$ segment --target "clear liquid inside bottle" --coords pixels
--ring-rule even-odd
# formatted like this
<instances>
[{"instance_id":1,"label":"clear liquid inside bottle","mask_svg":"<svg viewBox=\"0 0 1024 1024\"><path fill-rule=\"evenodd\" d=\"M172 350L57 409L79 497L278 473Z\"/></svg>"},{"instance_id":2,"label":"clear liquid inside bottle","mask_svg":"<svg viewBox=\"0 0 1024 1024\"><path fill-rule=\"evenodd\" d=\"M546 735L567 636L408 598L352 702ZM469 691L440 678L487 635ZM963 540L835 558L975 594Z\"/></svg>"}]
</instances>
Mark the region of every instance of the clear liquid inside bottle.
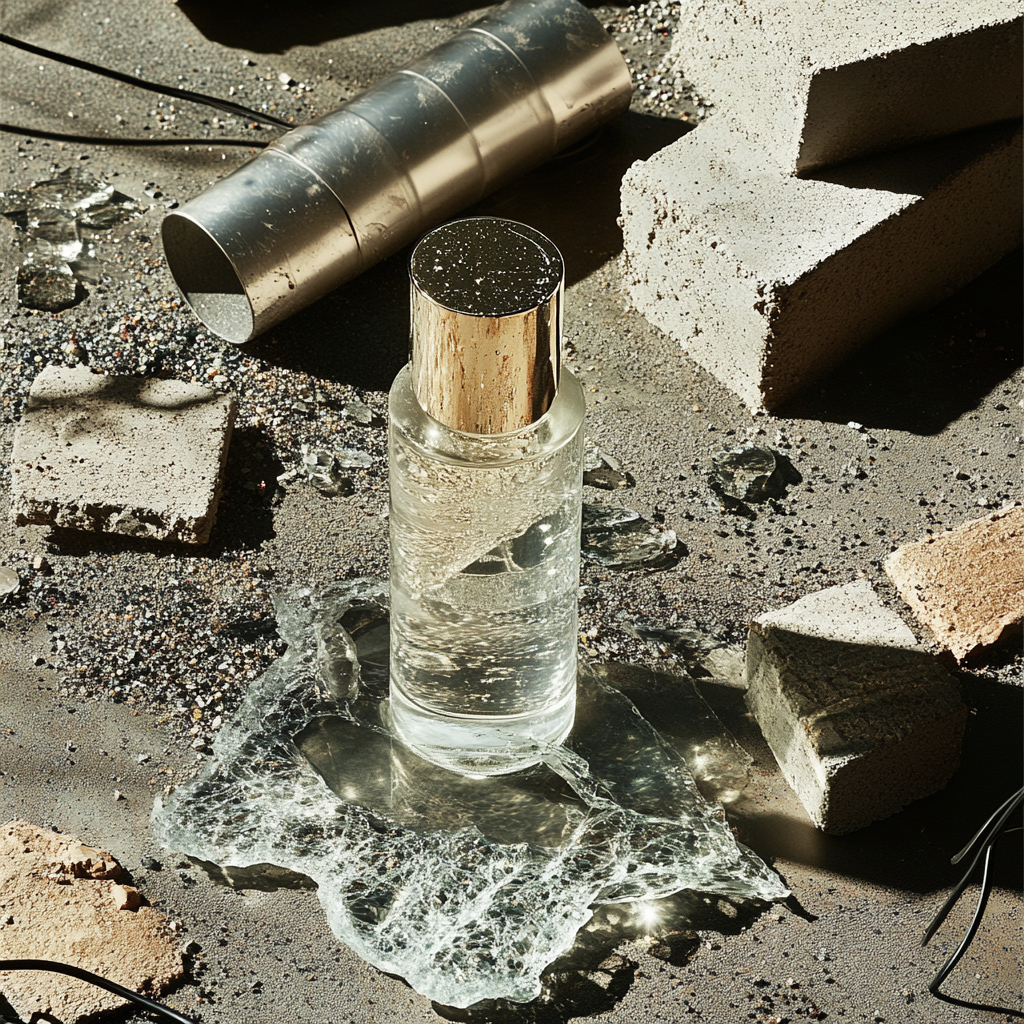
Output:
<instances>
[{"instance_id":1,"label":"clear liquid inside bottle","mask_svg":"<svg viewBox=\"0 0 1024 1024\"><path fill-rule=\"evenodd\" d=\"M519 770L539 761L538 743L559 743L571 730L575 710L578 591L584 401L579 382L563 369L556 398L547 413L531 426L508 434L480 435L453 430L433 419L418 405L407 366L397 377L390 395L389 425L391 592L391 716L394 729L405 744L429 761L468 775L493 775Z\"/></svg>"}]
</instances>

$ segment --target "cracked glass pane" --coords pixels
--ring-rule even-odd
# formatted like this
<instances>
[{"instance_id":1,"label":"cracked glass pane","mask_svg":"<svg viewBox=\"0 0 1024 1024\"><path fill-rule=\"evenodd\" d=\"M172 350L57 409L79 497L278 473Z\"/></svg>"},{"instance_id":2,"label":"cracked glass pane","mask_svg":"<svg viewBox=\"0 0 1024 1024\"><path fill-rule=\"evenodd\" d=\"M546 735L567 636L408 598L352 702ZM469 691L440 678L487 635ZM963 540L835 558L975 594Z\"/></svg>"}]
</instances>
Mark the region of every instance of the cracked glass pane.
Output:
<instances>
[{"instance_id":1,"label":"cracked glass pane","mask_svg":"<svg viewBox=\"0 0 1024 1024\"><path fill-rule=\"evenodd\" d=\"M267 864L310 878L336 936L379 969L402 976L420 993L447 1006L464 1007L489 999L532 1000L541 993L543 969L572 947L577 934L603 905L663 899L688 889L731 899L773 901L789 895L779 878L753 853L736 842L719 809L705 801L676 745L653 728L624 694L593 670L581 672L577 723L566 745L541 748L542 764L517 775L473 779L452 775L408 754L387 730L387 590L379 583L358 579L318 591L302 587L276 599L279 627L289 649L252 687L233 721L220 734L202 775L156 803L153 826L164 845L223 868L226 874Z\"/></svg>"},{"instance_id":2,"label":"cracked glass pane","mask_svg":"<svg viewBox=\"0 0 1024 1024\"><path fill-rule=\"evenodd\" d=\"M609 568L655 567L672 564L677 543L675 531L650 523L633 510L617 505L600 505L583 503L581 552L584 559Z\"/></svg>"}]
</instances>

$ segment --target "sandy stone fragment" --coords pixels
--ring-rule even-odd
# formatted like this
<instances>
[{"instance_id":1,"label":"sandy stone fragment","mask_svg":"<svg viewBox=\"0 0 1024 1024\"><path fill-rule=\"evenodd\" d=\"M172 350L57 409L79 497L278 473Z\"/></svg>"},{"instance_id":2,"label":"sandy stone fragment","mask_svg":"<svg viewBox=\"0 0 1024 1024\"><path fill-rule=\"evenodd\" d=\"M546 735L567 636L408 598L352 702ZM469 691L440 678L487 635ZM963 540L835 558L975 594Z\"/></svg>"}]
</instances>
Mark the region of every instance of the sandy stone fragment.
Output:
<instances>
[{"instance_id":1,"label":"sandy stone fragment","mask_svg":"<svg viewBox=\"0 0 1024 1024\"><path fill-rule=\"evenodd\" d=\"M97 374L82 366L72 368L50 365L42 370L32 385L26 409L16 432L11 460L11 516L16 525L49 525L200 545L208 541L219 497L236 410L234 399L202 386L181 381Z\"/></svg>"},{"instance_id":2,"label":"sandy stone fragment","mask_svg":"<svg viewBox=\"0 0 1024 1024\"><path fill-rule=\"evenodd\" d=\"M1024 622L1024 506L1014 506L962 524L959 528L900 547L885 561L885 570L918 619L932 630L938 641L959 661L976 660L996 644L1021 633Z\"/></svg>"},{"instance_id":3,"label":"sandy stone fragment","mask_svg":"<svg viewBox=\"0 0 1024 1024\"><path fill-rule=\"evenodd\" d=\"M143 906L137 889L114 881L122 871L111 854L20 820L0 825L0 959L39 959L59 961L81 967L153 998L183 976L184 964L165 917L152 908ZM124 1000L99 988L52 972L0 972L0 992L22 1020L44 1019L54 1024L68 1024L126 1005Z\"/></svg>"},{"instance_id":4,"label":"sandy stone fragment","mask_svg":"<svg viewBox=\"0 0 1024 1024\"><path fill-rule=\"evenodd\" d=\"M138 891L131 887L118 884L114 884L110 889L110 894L117 910L136 910L141 904L141 897Z\"/></svg>"}]
</instances>

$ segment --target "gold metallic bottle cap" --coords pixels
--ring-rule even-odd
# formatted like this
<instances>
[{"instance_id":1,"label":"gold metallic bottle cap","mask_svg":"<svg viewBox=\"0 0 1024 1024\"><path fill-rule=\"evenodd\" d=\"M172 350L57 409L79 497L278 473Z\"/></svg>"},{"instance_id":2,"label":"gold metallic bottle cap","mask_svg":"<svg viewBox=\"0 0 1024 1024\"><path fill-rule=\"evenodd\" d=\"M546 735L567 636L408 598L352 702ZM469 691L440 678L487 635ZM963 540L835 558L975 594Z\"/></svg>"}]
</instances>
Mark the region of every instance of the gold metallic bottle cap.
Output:
<instances>
[{"instance_id":1,"label":"gold metallic bottle cap","mask_svg":"<svg viewBox=\"0 0 1024 1024\"><path fill-rule=\"evenodd\" d=\"M450 428L474 434L500 434L522 429L541 418L553 402L559 382L564 266L559 250L544 235L525 224L493 217L473 217L447 223L428 233L415 247L410 262L412 306L411 349L413 388L423 411Z\"/></svg>"}]
</instances>

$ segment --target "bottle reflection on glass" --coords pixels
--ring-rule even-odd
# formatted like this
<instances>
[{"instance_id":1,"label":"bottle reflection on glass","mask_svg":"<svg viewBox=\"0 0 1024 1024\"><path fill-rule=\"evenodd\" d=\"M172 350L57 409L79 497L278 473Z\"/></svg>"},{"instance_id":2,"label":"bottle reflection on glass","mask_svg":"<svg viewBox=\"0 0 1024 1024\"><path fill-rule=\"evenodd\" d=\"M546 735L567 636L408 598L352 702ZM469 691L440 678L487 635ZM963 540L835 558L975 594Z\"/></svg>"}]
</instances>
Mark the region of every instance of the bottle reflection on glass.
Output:
<instances>
[{"instance_id":1,"label":"bottle reflection on glass","mask_svg":"<svg viewBox=\"0 0 1024 1024\"><path fill-rule=\"evenodd\" d=\"M393 383L389 404L391 607L390 713L397 736L423 759L467 775L493 775L519 770L539 761L538 743L560 743L571 729L575 713L578 587L584 405L581 386L560 362L563 265L557 249L543 235L520 223L485 217L451 222L426 235L412 253L412 358Z\"/></svg>"}]
</instances>

